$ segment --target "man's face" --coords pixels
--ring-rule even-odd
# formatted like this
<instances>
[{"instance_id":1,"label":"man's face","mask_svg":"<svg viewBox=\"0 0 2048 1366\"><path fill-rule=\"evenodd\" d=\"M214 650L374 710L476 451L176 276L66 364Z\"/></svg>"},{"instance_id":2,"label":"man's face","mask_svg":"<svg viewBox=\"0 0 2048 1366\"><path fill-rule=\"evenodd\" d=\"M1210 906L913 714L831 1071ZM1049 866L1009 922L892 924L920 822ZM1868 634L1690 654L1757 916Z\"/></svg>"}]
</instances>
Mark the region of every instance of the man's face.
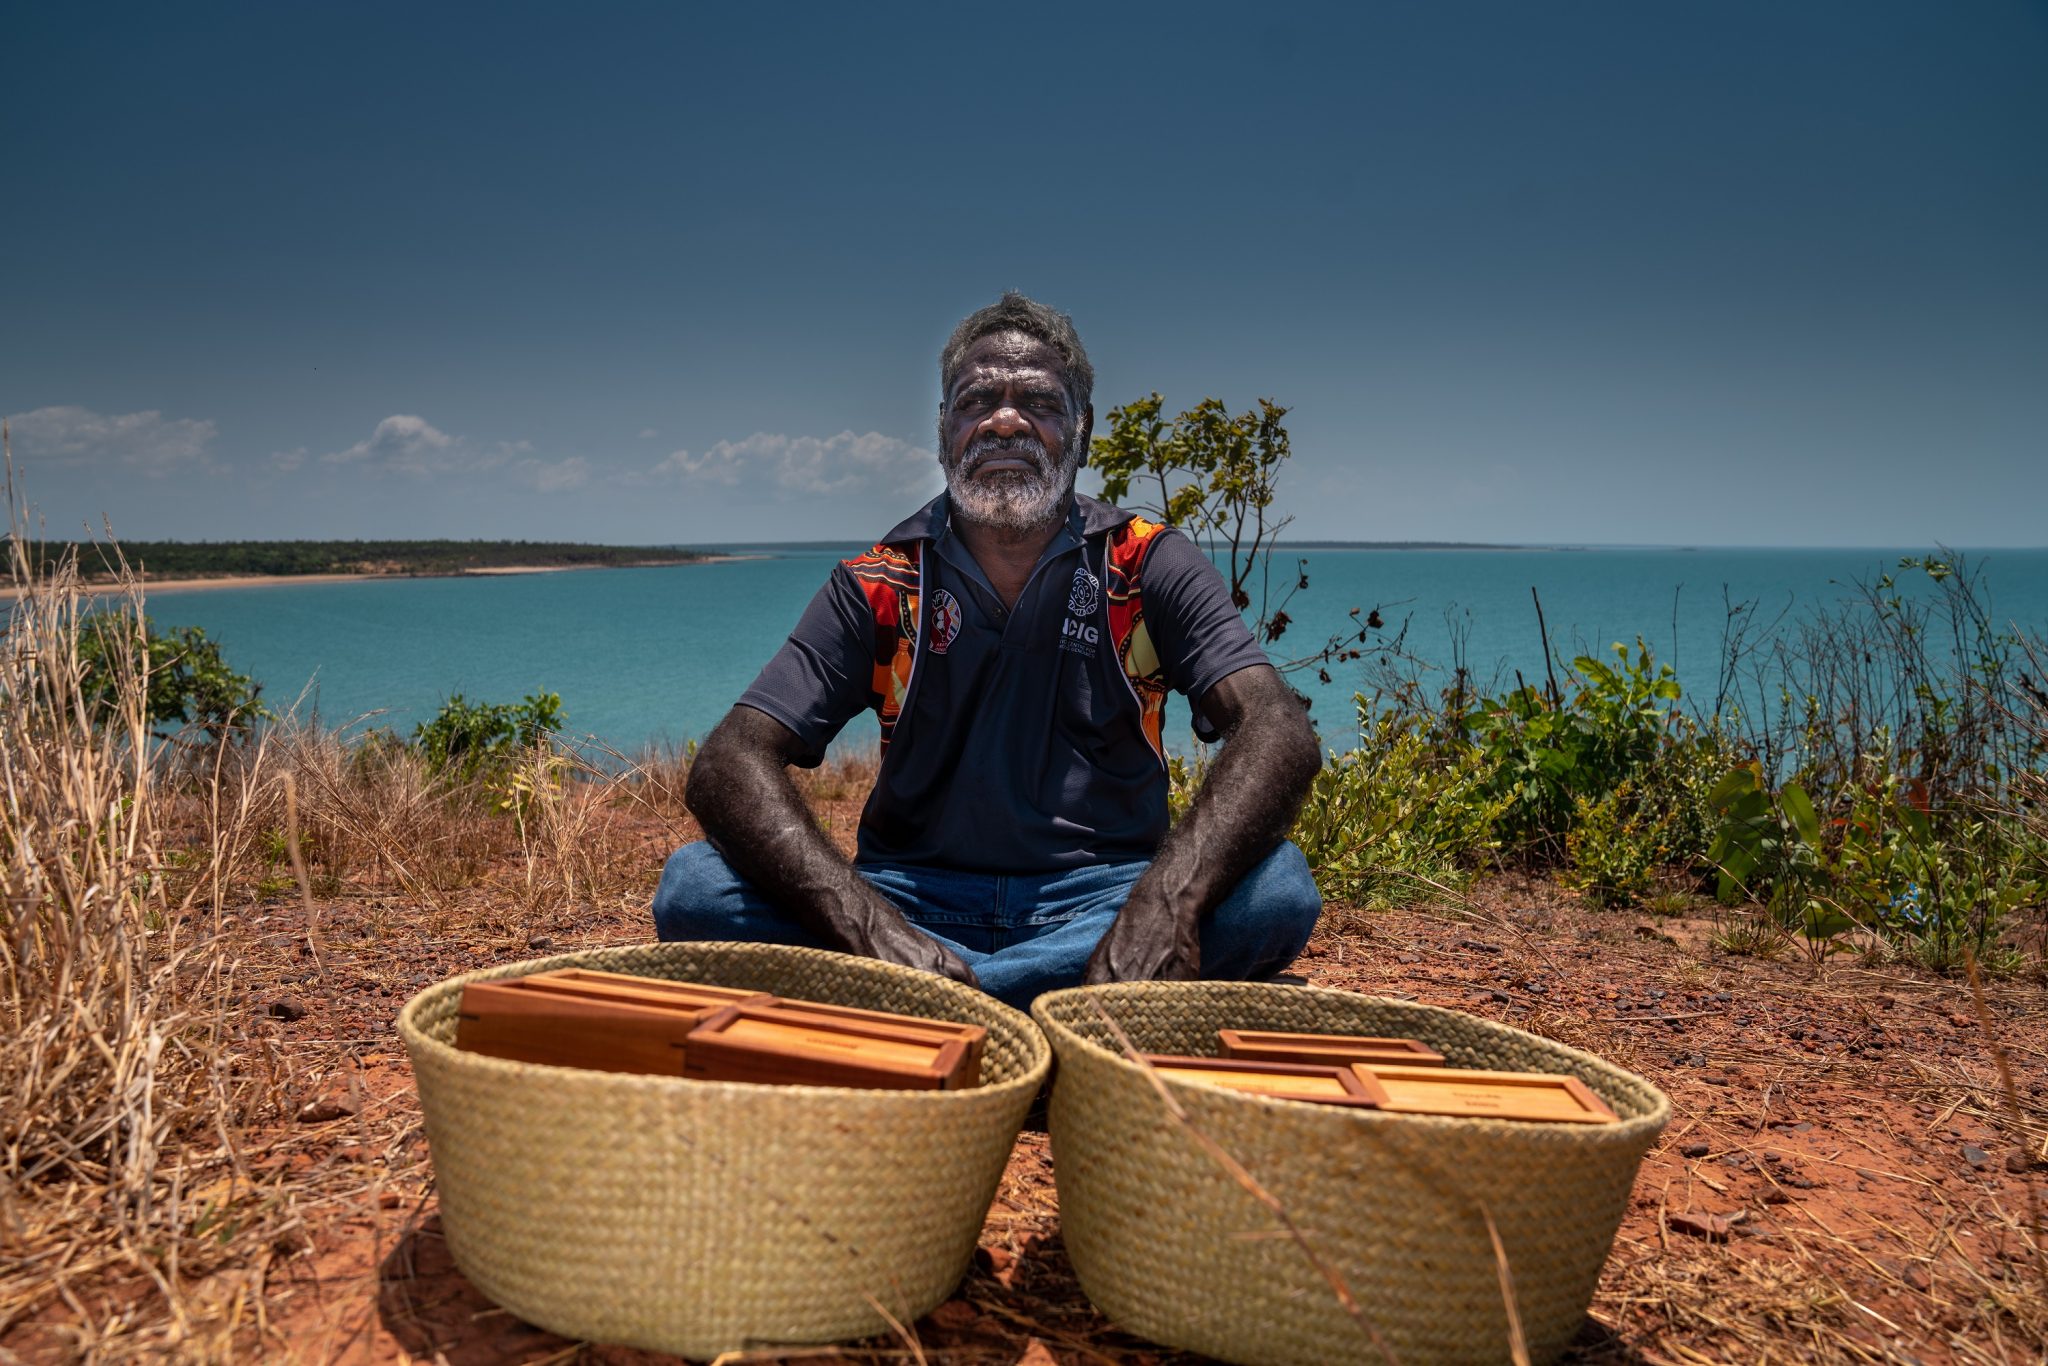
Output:
<instances>
[{"instance_id":1,"label":"man's face","mask_svg":"<svg viewBox=\"0 0 2048 1366\"><path fill-rule=\"evenodd\" d=\"M946 396L940 419L940 458L953 508L959 516L1005 530L1029 531L1057 520L1071 491L1092 423L1092 412L1072 414L1057 353L1044 343L1024 333L1011 331L984 336L969 349Z\"/></svg>"}]
</instances>

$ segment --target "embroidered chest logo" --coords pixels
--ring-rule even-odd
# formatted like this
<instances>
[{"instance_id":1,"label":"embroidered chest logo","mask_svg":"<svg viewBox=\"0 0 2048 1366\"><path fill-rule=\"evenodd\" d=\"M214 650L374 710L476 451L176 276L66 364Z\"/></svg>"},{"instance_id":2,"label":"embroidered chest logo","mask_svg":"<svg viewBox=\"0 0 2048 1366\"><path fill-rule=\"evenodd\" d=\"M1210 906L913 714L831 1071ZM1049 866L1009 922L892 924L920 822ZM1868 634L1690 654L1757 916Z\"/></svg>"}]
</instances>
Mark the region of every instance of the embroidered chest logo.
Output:
<instances>
[{"instance_id":1,"label":"embroidered chest logo","mask_svg":"<svg viewBox=\"0 0 2048 1366\"><path fill-rule=\"evenodd\" d=\"M956 598L948 591L939 588L932 596L932 619L929 646L931 653L944 655L957 636L962 623L962 609Z\"/></svg>"},{"instance_id":2,"label":"embroidered chest logo","mask_svg":"<svg viewBox=\"0 0 2048 1366\"><path fill-rule=\"evenodd\" d=\"M1069 613L1075 616L1090 616L1096 612L1100 599L1100 587L1098 579L1084 567L1076 568L1071 588L1068 609Z\"/></svg>"},{"instance_id":3,"label":"embroidered chest logo","mask_svg":"<svg viewBox=\"0 0 2048 1366\"><path fill-rule=\"evenodd\" d=\"M1091 653L1100 640L1100 629L1093 621L1100 603L1100 581L1084 566L1076 569L1072 583L1068 605L1069 617L1062 619L1060 648L1082 654Z\"/></svg>"}]
</instances>

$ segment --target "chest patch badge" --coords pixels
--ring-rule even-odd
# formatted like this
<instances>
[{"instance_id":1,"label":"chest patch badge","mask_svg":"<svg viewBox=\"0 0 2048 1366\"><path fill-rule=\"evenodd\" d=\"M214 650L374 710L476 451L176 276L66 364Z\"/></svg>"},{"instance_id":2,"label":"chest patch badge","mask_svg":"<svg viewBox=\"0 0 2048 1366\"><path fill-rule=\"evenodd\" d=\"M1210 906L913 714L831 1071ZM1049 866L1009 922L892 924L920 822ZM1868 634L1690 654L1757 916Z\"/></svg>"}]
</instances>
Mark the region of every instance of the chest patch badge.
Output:
<instances>
[{"instance_id":1,"label":"chest patch badge","mask_svg":"<svg viewBox=\"0 0 2048 1366\"><path fill-rule=\"evenodd\" d=\"M1076 616L1090 616L1096 612L1100 599L1100 581L1084 566L1076 569L1072 584L1068 606L1069 613Z\"/></svg>"},{"instance_id":2,"label":"chest patch badge","mask_svg":"<svg viewBox=\"0 0 2048 1366\"><path fill-rule=\"evenodd\" d=\"M957 599L948 591L939 588L932 596L932 614L929 647L932 654L944 655L957 636L962 623L962 609Z\"/></svg>"},{"instance_id":3,"label":"chest patch badge","mask_svg":"<svg viewBox=\"0 0 2048 1366\"><path fill-rule=\"evenodd\" d=\"M1092 654L1100 639L1099 627L1092 622L1100 602L1099 579L1082 566L1075 571L1068 604L1069 616L1061 621L1060 649L1085 656Z\"/></svg>"}]
</instances>

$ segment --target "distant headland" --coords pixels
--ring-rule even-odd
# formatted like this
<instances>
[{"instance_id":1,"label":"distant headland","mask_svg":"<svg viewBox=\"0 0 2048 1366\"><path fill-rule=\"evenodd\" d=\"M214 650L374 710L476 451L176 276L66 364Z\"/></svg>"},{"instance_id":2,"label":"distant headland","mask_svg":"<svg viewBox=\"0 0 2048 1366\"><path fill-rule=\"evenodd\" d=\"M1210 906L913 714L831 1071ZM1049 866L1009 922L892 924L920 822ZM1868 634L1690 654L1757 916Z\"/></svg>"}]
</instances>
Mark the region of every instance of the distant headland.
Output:
<instances>
[{"instance_id":1,"label":"distant headland","mask_svg":"<svg viewBox=\"0 0 2048 1366\"><path fill-rule=\"evenodd\" d=\"M705 563L732 557L683 548L519 541L397 540L253 540L245 541L126 541L119 544L119 562L140 576L150 589L222 587L281 581L305 582L400 577L444 577ZM48 563L76 551L82 579L106 583L117 577L113 546L99 543L45 542L35 548L38 558Z\"/></svg>"}]
</instances>

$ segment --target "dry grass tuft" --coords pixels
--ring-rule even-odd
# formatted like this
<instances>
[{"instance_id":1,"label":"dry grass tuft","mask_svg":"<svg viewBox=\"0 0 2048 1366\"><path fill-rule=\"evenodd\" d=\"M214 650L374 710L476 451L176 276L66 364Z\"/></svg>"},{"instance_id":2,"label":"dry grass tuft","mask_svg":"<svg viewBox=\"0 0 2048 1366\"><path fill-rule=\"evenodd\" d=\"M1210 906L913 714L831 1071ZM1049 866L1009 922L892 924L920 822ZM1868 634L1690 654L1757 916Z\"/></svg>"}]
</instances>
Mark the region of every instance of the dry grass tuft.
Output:
<instances>
[{"instance_id":1,"label":"dry grass tuft","mask_svg":"<svg viewBox=\"0 0 2048 1366\"><path fill-rule=\"evenodd\" d=\"M86 594L74 557L43 562L15 511L7 551L15 600L0 638L0 855L0 1162L7 1180L0 1192L0 1330L55 1299L72 1309L64 1345L83 1355L209 1354L238 1299L192 1295L192 1284L283 1234L293 1218L289 1202L253 1177L238 1134L276 1100L276 1072L241 1052L230 1028L233 961L222 949L225 894L252 850L250 815L221 755L177 756L153 730L147 707L149 669L140 584L115 554L116 583ZM118 1264L140 1271L150 1292L122 1305L87 1304L71 1288ZM197 850L178 848L167 836L171 808L183 807L203 833ZM237 762L260 770L260 753Z\"/></svg>"}]
</instances>

